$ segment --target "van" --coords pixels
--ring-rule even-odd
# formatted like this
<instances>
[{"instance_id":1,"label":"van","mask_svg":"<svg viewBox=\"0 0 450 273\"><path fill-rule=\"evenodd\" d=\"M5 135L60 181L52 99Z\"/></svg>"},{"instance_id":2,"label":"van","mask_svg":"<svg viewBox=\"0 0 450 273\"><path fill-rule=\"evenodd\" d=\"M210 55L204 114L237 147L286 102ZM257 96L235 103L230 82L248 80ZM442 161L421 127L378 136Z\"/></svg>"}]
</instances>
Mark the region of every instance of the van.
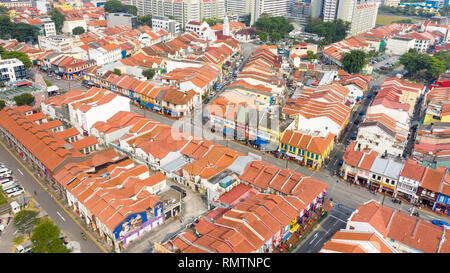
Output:
<instances>
[{"instance_id":1,"label":"van","mask_svg":"<svg viewBox=\"0 0 450 273\"><path fill-rule=\"evenodd\" d=\"M12 172L10 169L6 168L0 168L0 177L4 177L9 176L13 173Z\"/></svg>"},{"instance_id":2,"label":"van","mask_svg":"<svg viewBox=\"0 0 450 273\"><path fill-rule=\"evenodd\" d=\"M12 198L11 197L17 196L24 193L23 187L22 189L20 186L15 186L17 187L10 188L6 190L5 189L5 193L9 196L8 197Z\"/></svg>"},{"instance_id":3,"label":"van","mask_svg":"<svg viewBox=\"0 0 450 273\"><path fill-rule=\"evenodd\" d=\"M20 187L20 186L16 181L12 180L11 182L10 180L10 183L3 185L2 186L2 190L5 192L10 189L16 187Z\"/></svg>"},{"instance_id":4,"label":"van","mask_svg":"<svg viewBox=\"0 0 450 273\"><path fill-rule=\"evenodd\" d=\"M14 179L10 179L8 180L2 179L2 180L1 184L0 184L3 191L4 191L9 188L11 187L11 185L15 184L16 181L12 180Z\"/></svg>"},{"instance_id":5,"label":"van","mask_svg":"<svg viewBox=\"0 0 450 273\"><path fill-rule=\"evenodd\" d=\"M31 253L32 251L32 243L33 242L29 241L25 243L17 246L16 249L16 253Z\"/></svg>"}]
</instances>

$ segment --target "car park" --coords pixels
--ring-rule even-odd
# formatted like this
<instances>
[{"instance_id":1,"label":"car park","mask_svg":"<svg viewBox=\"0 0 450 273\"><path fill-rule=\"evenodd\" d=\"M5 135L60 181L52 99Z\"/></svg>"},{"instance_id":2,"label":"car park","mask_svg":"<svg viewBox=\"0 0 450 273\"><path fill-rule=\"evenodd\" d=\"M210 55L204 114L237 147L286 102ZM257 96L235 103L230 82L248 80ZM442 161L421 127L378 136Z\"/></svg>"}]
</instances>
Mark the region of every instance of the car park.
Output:
<instances>
[{"instance_id":1,"label":"car park","mask_svg":"<svg viewBox=\"0 0 450 273\"><path fill-rule=\"evenodd\" d=\"M11 170L5 167L1 168L0 169L0 178L11 176L12 172Z\"/></svg>"},{"instance_id":2,"label":"car park","mask_svg":"<svg viewBox=\"0 0 450 273\"><path fill-rule=\"evenodd\" d=\"M5 191L5 192L9 198L20 195L24 193L24 189L22 187L18 186L12 188L10 188Z\"/></svg>"}]
</instances>

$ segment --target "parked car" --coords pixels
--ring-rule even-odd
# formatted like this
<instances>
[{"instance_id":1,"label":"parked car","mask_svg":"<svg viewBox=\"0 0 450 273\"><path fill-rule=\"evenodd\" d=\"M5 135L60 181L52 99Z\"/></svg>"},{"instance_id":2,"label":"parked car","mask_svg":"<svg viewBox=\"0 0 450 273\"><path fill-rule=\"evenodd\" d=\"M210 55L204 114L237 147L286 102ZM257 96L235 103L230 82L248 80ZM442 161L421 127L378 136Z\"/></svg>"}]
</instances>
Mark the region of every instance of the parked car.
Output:
<instances>
[{"instance_id":1,"label":"parked car","mask_svg":"<svg viewBox=\"0 0 450 273\"><path fill-rule=\"evenodd\" d=\"M12 172L11 170L5 167L1 168L0 169L0 178L11 176Z\"/></svg>"},{"instance_id":2,"label":"parked car","mask_svg":"<svg viewBox=\"0 0 450 273\"><path fill-rule=\"evenodd\" d=\"M2 190L5 192L15 187L20 187L20 186L16 181L12 180L10 184L5 184L7 185L2 186Z\"/></svg>"},{"instance_id":3,"label":"parked car","mask_svg":"<svg viewBox=\"0 0 450 273\"><path fill-rule=\"evenodd\" d=\"M435 219L430 221L432 222L431 223L436 225L442 227L450 228L450 224L444 221Z\"/></svg>"},{"instance_id":4,"label":"parked car","mask_svg":"<svg viewBox=\"0 0 450 273\"><path fill-rule=\"evenodd\" d=\"M19 186L15 186L17 187L10 188L5 191L5 192L10 198L16 196L23 194L24 192L23 188Z\"/></svg>"}]
</instances>

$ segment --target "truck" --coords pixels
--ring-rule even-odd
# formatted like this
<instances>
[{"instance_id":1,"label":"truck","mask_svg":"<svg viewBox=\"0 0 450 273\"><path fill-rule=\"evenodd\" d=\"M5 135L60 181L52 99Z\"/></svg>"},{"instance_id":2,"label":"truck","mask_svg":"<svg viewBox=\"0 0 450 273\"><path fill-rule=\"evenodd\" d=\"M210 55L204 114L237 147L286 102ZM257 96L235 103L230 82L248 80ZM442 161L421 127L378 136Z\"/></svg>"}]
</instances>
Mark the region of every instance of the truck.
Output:
<instances>
[{"instance_id":1,"label":"truck","mask_svg":"<svg viewBox=\"0 0 450 273\"><path fill-rule=\"evenodd\" d=\"M30 241L27 242L17 246L15 250L16 253L31 253L32 251L32 242Z\"/></svg>"}]
</instances>

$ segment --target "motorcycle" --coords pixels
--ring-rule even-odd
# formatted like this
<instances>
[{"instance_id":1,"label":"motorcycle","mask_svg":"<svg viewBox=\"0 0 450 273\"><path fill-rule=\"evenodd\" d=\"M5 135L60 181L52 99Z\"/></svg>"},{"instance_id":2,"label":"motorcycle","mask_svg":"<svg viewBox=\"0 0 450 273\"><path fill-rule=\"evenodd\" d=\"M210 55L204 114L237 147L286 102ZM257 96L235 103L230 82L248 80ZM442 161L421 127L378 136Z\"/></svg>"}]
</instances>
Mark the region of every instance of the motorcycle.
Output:
<instances>
[{"instance_id":1,"label":"motorcycle","mask_svg":"<svg viewBox=\"0 0 450 273\"><path fill-rule=\"evenodd\" d=\"M81 235L84 240L87 240L86 234L82 232Z\"/></svg>"}]
</instances>

